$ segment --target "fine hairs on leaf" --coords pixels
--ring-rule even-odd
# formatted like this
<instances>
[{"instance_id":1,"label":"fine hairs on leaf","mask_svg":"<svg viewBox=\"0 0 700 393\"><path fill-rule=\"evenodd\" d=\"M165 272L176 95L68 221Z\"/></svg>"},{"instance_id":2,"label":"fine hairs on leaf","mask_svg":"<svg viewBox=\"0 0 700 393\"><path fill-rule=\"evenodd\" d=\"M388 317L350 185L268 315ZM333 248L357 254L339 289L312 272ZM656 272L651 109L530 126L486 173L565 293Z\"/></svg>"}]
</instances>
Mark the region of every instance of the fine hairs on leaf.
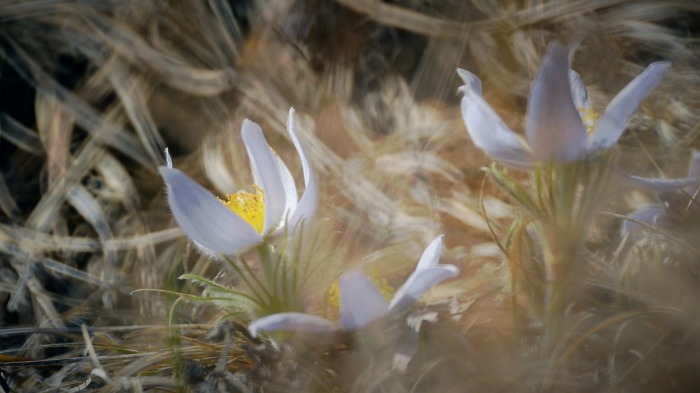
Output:
<instances>
[{"instance_id":1,"label":"fine hairs on leaf","mask_svg":"<svg viewBox=\"0 0 700 393\"><path fill-rule=\"evenodd\" d=\"M504 188L515 200L530 211L534 215L540 215L540 210L525 189L523 188L516 182L502 171L496 168L495 164L489 168L484 170L488 172L498 184Z\"/></svg>"}]
</instances>

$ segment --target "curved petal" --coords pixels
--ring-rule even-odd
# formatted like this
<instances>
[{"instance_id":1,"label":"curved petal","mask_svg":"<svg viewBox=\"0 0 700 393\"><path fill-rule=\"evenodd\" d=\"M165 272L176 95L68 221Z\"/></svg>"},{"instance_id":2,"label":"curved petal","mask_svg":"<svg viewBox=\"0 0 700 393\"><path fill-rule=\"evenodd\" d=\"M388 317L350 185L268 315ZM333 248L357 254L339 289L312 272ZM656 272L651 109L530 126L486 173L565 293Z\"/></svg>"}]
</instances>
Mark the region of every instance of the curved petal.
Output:
<instances>
[{"instance_id":1,"label":"curved petal","mask_svg":"<svg viewBox=\"0 0 700 393\"><path fill-rule=\"evenodd\" d=\"M258 183L264 192L265 202L265 222L263 230L264 235L279 228L285 210L287 197L276 155L271 149L268 144L259 125L246 119L244 119L242 127L242 136L250 161L251 167L256 183Z\"/></svg>"},{"instance_id":2,"label":"curved petal","mask_svg":"<svg viewBox=\"0 0 700 393\"><path fill-rule=\"evenodd\" d=\"M166 162L167 169L168 168L173 168L172 158L171 157L169 153L169 149L167 148L166 147L164 151Z\"/></svg>"},{"instance_id":3,"label":"curved petal","mask_svg":"<svg viewBox=\"0 0 700 393\"><path fill-rule=\"evenodd\" d=\"M318 203L318 189L316 178L311 166L301 144L297 134L294 116L295 110L291 108L288 116L287 129L300 158L304 177L305 189L297 206L290 218L290 227L295 228L300 222L311 219L315 214Z\"/></svg>"},{"instance_id":4,"label":"curved petal","mask_svg":"<svg viewBox=\"0 0 700 393\"><path fill-rule=\"evenodd\" d=\"M297 197L297 190L295 182L291 172L281 158L275 154L275 156L285 192L286 199L285 200L285 208L282 217L283 221L289 218L289 215L296 210L298 202Z\"/></svg>"},{"instance_id":5,"label":"curved petal","mask_svg":"<svg viewBox=\"0 0 700 393\"><path fill-rule=\"evenodd\" d=\"M697 181L684 188L686 194L693 199L695 206L700 205L700 200L698 188L700 187L700 151L694 149L692 152L688 170L688 178L694 179Z\"/></svg>"},{"instance_id":6,"label":"curved petal","mask_svg":"<svg viewBox=\"0 0 700 393\"><path fill-rule=\"evenodd\" d=\"M518 167L530 167L534 165L531 154L518 135L508 128L497 114L483 98L481 90L481 84L479 79L471 73L462 69L456 70L465 84L458 89L463 95L461 102L461 111L466 128L473 143L491 158Z\"/></svg>"},{"instance_id":7,"label":"curved petal","mask_svg":"<svg viewBox=\"0 0 700 393\"><path fill-rule=\"evenodd\" d=\"M159 167L160 173L164 180L167 187L168 201L174 217L187 236L209 252L213 254L235 255L260 242L262 238L247 222L225 206L210 192L177 169L166 167Z\"/></svg>"},{"instance_id":8,"label":"curved petal","mask_svg":"<svg viewBox=\"0 0 700 393\"><path fill-rule=\"evenodd\" d=\"M597 121L594 110L592 110L588 94L587 89L580 75L576 71L569 69L569 79L571 90L572 99L575 107L576 108L587 131L587 132L594 131Z\"/></svg>"},{"instance_id":9,"label":"curved petal","mask_svg":"<svg viewBox=\"0 0 700 393\"><path fill-rule=\"evenodd\" d=\"M671 65L667 62L655 62L628 84L608 105L605 112L599 121L592 137L589 143L589 150L594 151L607 149L617 142L627 126L628 121L634 112L636 112L640 104L657 85L665 72Z\"/></svg>"},{"instance_id":10,"label":"curved petal","mask_svg":"<svg viewBox=\"0 0 700 393\"><path fill-rule=\"evenodd\" d=\"M441 282L447 279L452 278L458 275L460 271L455 265L441 265L440 266L430 267L420 270L414 271L404 284L398 289L389 306L390 309L400 309L411 305L427 291Z\"/></svg>"},{"instance_id":11,"label":"curved petal","mask_svg":"<svg viewBox=\"0 0 700 393\"><path fill-rule=\"evenodd\" d=\"M586 86L581 77L575 70L569 69L568 74L569 81L571 94L574 106L579 112L583 109L587 110L591 107Z\"/></svg>"},{"instance_id":12,"label":"curved petal","mask_svg":"<svg viewBox=\"0 0 700 393\"><path fill-rule=\"evenodd\" d=\"M371 283L367 277L357 270L352 270L343 274L340 278L340 323L343 328L350 330L360 329L368 325L372 322L387 315L389 310L386 302L377 288Z\"/></svg>"},{"instance_id":13,"label":"curved petal","mask_svg":"<svg viewBox=\"0 0 700 393\"><path fill-rule=\"evenodd\" d=\"M692 152L688 170L688 178L700 178L700 150L693 150Z\"/></svg>"},{"instance_id":14,"label":"curved petal","mask_svg":"<svg viewBox=\"0 0 700 393\"><path fill-rule=\"evenodd\" d=\"M564 163L578 160L584 157L586 153L586 146L587 134L578 111L574 106L569 78L569 63L567 53L561 44L555 43L550 45L544 57L530 91L526 119L526 136L535 157L544 162L551 160L558 163Z\"/></svg>"},{"instance_id":15,"label":"curved petal","mask_svg":"<svg viewBox=\"0 0 700 393\"><path fill-rule=\"evenodd\" d=\"M643 224L654 225L663 224L666 220L666 209L661 205L655 204L653 205L647 205L640 208L627 216L622 225L621 229L621 233L623 236L644 228Z\"/></svg>"},{"instance_id":16,"label":"curved petal","mask_svg":"<svg viewBox=\"0 0 700 393\"><path fill-rule=\"evenodd\" d=\"M267 316L256 320L249 325L248 330L253 337L257 336L258 332L273 331L291 331L315 333L330 332L338 329L338 326L333 322L324 318L302 313L292 312L280 313Z\"/></svg>"},{"instance_id":17,"label":"curved petal","mask_svg":"<svg viewBox=\"0 0 700 393\"><path fill-rule=\"evenodd\" d=\"M417 271L437 265L439 261L442 251L442 242L445 235L441 235L430 242L424 251L417 265L415 270Z\"/></svg>"},{"instance_id":18,"label":"curved petal","mask_svg":"<svg viewBox=\"0 0 700 393\"><path fill-rule=\"evenodd\" d=\"M619 170L621 176L630 183L635 186L641 187L661 193L674 191L692 185L697 184L700 180L699 178L678 178L674 179L656 178L647 178L629 175L620 171Z\"/></svg>"}]
</instances>

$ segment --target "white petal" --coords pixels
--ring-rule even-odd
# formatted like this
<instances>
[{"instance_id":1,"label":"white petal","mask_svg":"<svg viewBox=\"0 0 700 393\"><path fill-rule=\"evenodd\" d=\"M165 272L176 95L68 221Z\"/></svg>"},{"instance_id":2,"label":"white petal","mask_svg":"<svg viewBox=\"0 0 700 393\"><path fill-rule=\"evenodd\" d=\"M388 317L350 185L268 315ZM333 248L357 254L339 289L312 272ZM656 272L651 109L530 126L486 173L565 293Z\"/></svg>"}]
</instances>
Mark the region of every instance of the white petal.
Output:
<instances>
[{"instance_id":1,"label":"white petal","mask_svg":"<svg viewBox=\"0 0 700 393\"><path fill-rule=\"evenodd\" d=\"M301 144L297 134L294 116L294 108L291 107L288 118L287 129L301 160L304 178L305 188L298 205L292 214L289 224L291 228L295 228L300 222L309 220L314 216L318 203L318 188L315 175Z\"/></svg>"},{"instance_id":2,"label":"white petal","mask_svg":"<svg viewBox=\"0 0 700 393\"><path fill-rule=\"evenodd\" d=\"M390 309L400 309L411 305L427 291L441 282L447 279L455 277L459 274L459 268L453 265L441 265L414 271L401 288L400 286L390 304Z\"/></svg>"},{"instance_id":3,"label":"white petal","mask_svg":"<svg viewBox=\"0 0 700 393\"><path fill-rule=\"evenodd\" d=\"M667 223L666 215L666 211L663 206L657 204L653 205L647 205L640 208L627 216L622 225L620 234L625 235L644 228L644 227L641 223L645 223L651 225L656 225L659 223Z\"/></svg>"},{"instance_id":4,"label":"white petal","mask_svg":"<svg viewBox=\"0 0 700 393\"><path fill-rule=\"evenodd\" d=\"M540 160L546 162L550 160L560 163L570 162L583 158L586 153L587 134L578 111L574 106L569 79L569 67L568 56L561 44L555 43L550 45L544 57L530 91L528 105L526 123L526 137L535 156Z\"/></svg>"},{"instance_id":5,"label":"white petal","mask_svg":"<svg viewBox=\"0 0 700 393\"><path fill-rule=\"evenodd\" d=\"M591 106L588 94L587 89L580 75L576 71L569 69L569 80L571 87L571 93L574 105L578 111L582 121L587 130L593 130L595 127L597 122L597 118L591 115Z\"/></svg>"},{"instance_id":6,"label":"white petal","mask_svg":"<svg viewBox=\"0 0 700 393\"><path fill-rule=\"evenodd\" d=\"M169 153L169 149L167 147L164 152L165 153L166 163L167 168L173 168L172 158L171 157Z\"/></svg>"},{"instance_id":7,"label":"white petal","mask_svg":"<svg viewBox=\"0 0 700 393\"><path fill-rule=\"evenodd\" d=\"M253 337L257 336L258 332L271 331L291 331L315 333L330 332L338 329L338 326L332 321L319 317L302 313L291 312L287 313L280 313L267 316L256 320L249 325L248 329Z\"/></svg>"},{"instance_id":8,"label":"white petal","mask_svg":"<svg viewBox=\"0 0 700 393\"><path fill-rule=\"evenodd\" d=\"M700 178L700 150L693 150L692 153L688 171L688 178Z\"/></svg>"},{"instance_id":9,"label":"white petal","mask_svg":"<svg viewBox=\"0 0 700 393\"><path fill-rule=\"evenodd\" d=\"M699 200L698 193L698 186L700 186L700 150L693 150L692 154L690 157L690 164L688 164L688 178L697 179L697 181L689 185L683 189L689 196L695 200L695 204L697 205Z\"/></svg>"},{"instance_id":10,"label":"white petal","mask_svg":"<svg viewBox=\"0 0 700 393\"><path fill-rule=\"evenodd\" d=\"M298 203L297 196L297 190L294 178L286 165L279 156L275 155L275 156L285 192L286 197L285 208L283 214L283 220L287 219L291 213L295 211Z\"/></svg>"},{"instance_id":11,"label":"white petal","mask_svg":"<svg viewBox=\"0 0 700 393\"><path fill-rule=\"evenodd\" d=\"M684 187L696 184L700 181L698 178L679 178L675 179L655 178L647 178L629 175L622 173L620 174L630 183L635 186L641 187L658 192L668 192L680 189Z\"/></svg>"},{"instance_id":12,"label":"white petal","mask_svg":"<svg viewBox=\"0 0 700 393\"><path fill-rule=\"evenodd\" d=\"M345 329L352 330L360 329L368 325L372 322L388 314L388 305L379 291L362 273L356 270L352 270L343 274L340 278L340 323Z\"/></svg>"},{"instance_id":13,"label":"white petal","mask_svg":"<svg viewBox=\"0 0 700 393\"><path fill-rule=\"evenodd\" d=\"M462 69L457 69L458 74L466 84L458 90L464 94L461 103L461 111L466 128L473 143L490 157L498 161L518 167L529 167L533 165L532 155L517 134L508 128L487 102L483 99L480 80L473 74Z\"/></svg>"},{"instance_id":14,"label":"white petal","mask_svg":"<svg viewBox=\"0 0 700 393\"><path fill-rule=\"evenodd\" d=\"M264 192L265 204L265 221L263 231L264 235L279 228L286 206L286 194L280 170L276 156L269 146L259 125L250 121L245 119L242 126L242 135L245 146L249 156L251 167L255 180Z\"/></svg>"},{"instance_id":15,"label":"white petal","mask_svg":"<svg viewBox=\"0 0 700 393\"><path fill-rule=\"evenodd\" d=\"M605 113L599 121L594 133L589 143L589 150L594 151L607 149L616 143L626 128L629 119L637 110L640 104L652 90L656 87L666 70L670 67L670 63L666 62L655 62L628 84L610 103L607 107Z\"/></svg>"},{"instance_id":16,"label":"white petal","mask_svg":"<svg viewBox=\"0 0 700 393\"><path fill-rule=\"evenodd\" d=\"M587 89L580 75L575 71L570 68L568 74L572 98L574 106L579 110L582 109L590 109L590 103L588 94Z\"/></svg>"},{"instance_id":17,"label":"white petal","mask_svg":"<svg viewBox=\"0 0 700 393\"><path fill-rule=\"evenodd\" d=\"M160 173L164 180L167 187L169 205L176 220L187 236L209 252L215 255L232 255L237 254L254 245L262 240L261 236L244 220L219 201L213 194L178 170L166 167L159 167Z\"/></svg>"},{"instance_id":18,"label":"white petal","mask_svg":"<svg viewBox=\"0 0 700 393\"><path fill-rule=\"evenodd\" d=\"M424 251L417 265L415 270L418 271L430 267L437 265L441 256L442 248L443 235L441 235L430 242Z\"/></svg>"}]
</instances>

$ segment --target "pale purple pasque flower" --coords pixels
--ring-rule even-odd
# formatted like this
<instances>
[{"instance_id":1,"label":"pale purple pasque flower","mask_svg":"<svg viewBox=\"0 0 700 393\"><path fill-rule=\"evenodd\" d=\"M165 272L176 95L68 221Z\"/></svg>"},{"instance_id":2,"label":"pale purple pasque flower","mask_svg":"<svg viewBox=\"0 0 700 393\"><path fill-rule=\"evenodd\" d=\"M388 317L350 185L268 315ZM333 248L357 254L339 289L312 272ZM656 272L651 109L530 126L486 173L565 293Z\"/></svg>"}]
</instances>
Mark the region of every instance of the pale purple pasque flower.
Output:
<instances>
[{"instance_id":1,"label":"pale purple pasque flower","mask_svg":"<svg viewBox=\"0 0 700 393\"><path fill-rule=\"evenodd\" d=\"M206 253L215 256L240 254L249 248L260 243L268 236L276 234L286 227L290 232L301 223L307 221L314 215L318 200L316 179L297 135L294 117L293 107L288 114L287 130L300 157L304 178L305 189L299 200L296 185L289 169L276 153L270 148L259 125L246 119L242 125L242 136L249 158L255 184L253 193L242 191L228 196L228 201L221 200L179 170L174 168L167 152L167 165L158 168L166 184L169 204L176 221L190 239Z\"/></svg>"},{"instance_id":2,"label":"pale purple pasque flower","mask_svg":"<svg viewBox=\"0 0 700 393\"><path fill-rule=\"evenodd\" d=\"M693 151L686 178L679 180L688 183L685 187L678 189L662 189L656 193L659 203L642 206L627 216L629 220L625 220L622 226L622 234L624 235L640 229L646 224L669 228L675 228L680 229L688 219L695 220L694 225L700 225L700 199L699 195L700 187L700 151Z\"/></svg>"},{"instance_id":3,"label":"pale purple pasque flower","mask_svg":"<svg viewBox=\"0 0 700 393\"><path fill-rule=\"evenodd\" d=\"M551 43L548 48L537 73L529 94L525 128L525 140L509 129L483 97L480 80L473 74L460 68L457 72L466 84L458 89L463 94L461 110L466 127L474 144L492 158L515 167L528 168L539 162L567 163L581 160L606 150L616 143L626 128L629 119L638 108L642 100L656 87L664 73L671 65L667 62L655 62L628 84L608 105L600 119L590 106L586 89L579 75L570 69L569 60L565 49L560 43Z\"/></svg>"},{"instance_id":4,"label":"pale purple pasque flower","mask_svg":"<svg viewBox=\"0 0 700 393\"><path fill-rule=\"evenodd\" d=\"M423 253L414 271L396 292L391 301L387 303L381 293L364 274L357 270L352 270L341 275L339 282L340 290L340 316L339 323L313 315L295 312L273 314L259 319L249 325L249 332L255 337L260 331L295 331L315 333L329 332L341 329L346 330L359 330L394 311L408 307L420 298L424 293L444 280L455 277L459 274L459 269L453 265L438 265L442 249L442 236L439 236L430 243Z\"/></svg>"}]
</instances>

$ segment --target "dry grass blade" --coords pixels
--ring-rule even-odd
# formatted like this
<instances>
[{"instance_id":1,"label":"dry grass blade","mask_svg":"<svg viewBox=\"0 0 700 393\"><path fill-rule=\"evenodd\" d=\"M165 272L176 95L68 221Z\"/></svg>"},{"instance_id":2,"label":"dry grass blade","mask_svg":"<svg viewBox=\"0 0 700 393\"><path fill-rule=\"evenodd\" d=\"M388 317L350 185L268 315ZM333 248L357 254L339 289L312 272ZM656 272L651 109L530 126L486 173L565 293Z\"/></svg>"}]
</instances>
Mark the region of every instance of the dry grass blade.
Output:
<instances>
[{"instance_id":1,"label":"dry grass blade","mask_svg":"<svg viewBox=\"0 0 700 393\"><path fill-rule=\"evenodd\" d=\"M11 221L16 222L21 222L20 210L14 198L9 189L4 176L0 173L0 209Z\"/></svg>"},{"instance_id":2,"label":"dry grass blade","mask_svg":"<svg viewBox=\"0 0 700 393\"><path fill-rule=\"evenodd\" d=\"M376 0L334 0L338 3L355 11L368 16L380 24L392 26L416 33L431 36L461 36L469 34L476 27L480 27L484 24L464 24L450 21L440 18L436 18L395 5L386 3Z\"/></svg>"},{"instance_id":3,"label":"dry grass blade","mask_svg":"<svg viewBox=\"0 0 700 393\"><path fill-rule=\"evenodd\" d=\"M73 116L71 114L61 111L56 98L46 94L37 94L36 103L37 130L47 157L48 185L49 188L54 187L63 173L65 173L70 153L70 143L74 122Z\"/></svg>"},{"instance_id":4,"label":"dry grass blade","mask_svg":"<svg viewBox=\"0 0 700 393\"><path fill-rule=\"evenodd\" d=\"M145 147L154 165L160 164L163 160L162 155L165 148L165 144L147 109L146 100L146 94L142 90L146 85L145 80L134 76L125 65L116 60L110 63L109 70L109 74L110 80L132 124L136 130L141 142L141 145Z\"/></svg>"},{"instance_id":5,"label":"dry grass blade","mask_svg":"<svg viewBox=\"0 0 700 393\"><path fill-rule=\"evenodd\" d=\"M103 116L88 104L59 84L45 72L41 68L33 59L10 38L6 37L13 45L14 50L21 56L23 61L28 65L31 71L31 76L27 74L23 75L27 80L35 80L40 89L44 89L56 96L63 108L76 116L76 123L84 129L94 134L96 138L130 157L146 167L151 167L142 146L127 132ZM9 62L22 74L23 66L10 57Z\"/></svg>"},{"instance_id":6,"label":"dry grass blade","mask_svg":"<svg viewBox=\"0 0 700 393\"><path fill-rule=\"evenodd\" d=\"M44 150L41 142L36 133L32 130L13 119L6 114L0 114L0 136L25 151L40 156L44 155Z\"/></svg>"}]
</instances>

